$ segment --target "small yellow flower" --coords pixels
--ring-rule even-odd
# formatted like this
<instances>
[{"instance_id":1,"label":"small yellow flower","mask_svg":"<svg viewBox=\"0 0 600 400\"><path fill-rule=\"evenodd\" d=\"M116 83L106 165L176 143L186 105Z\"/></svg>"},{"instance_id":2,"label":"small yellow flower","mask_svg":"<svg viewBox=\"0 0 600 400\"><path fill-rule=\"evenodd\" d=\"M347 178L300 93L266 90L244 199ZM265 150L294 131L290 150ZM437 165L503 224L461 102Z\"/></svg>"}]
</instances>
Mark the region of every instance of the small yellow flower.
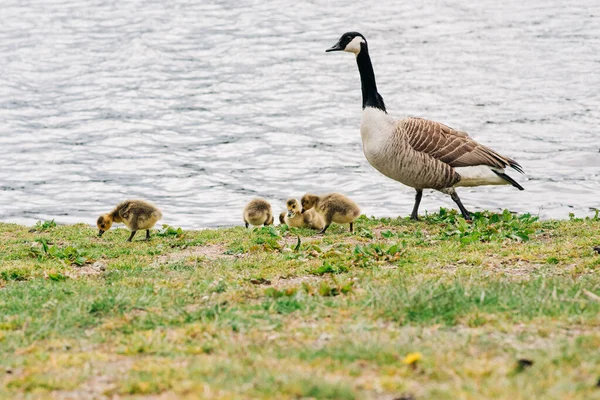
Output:
<instances>
[{"instance_id":1,"label":"small yellow flower","mask_svg":"<svg viewBox=\"0 0 600 400\"><path fill-rule=\"evenodd\" d=\"M404 359L402 361L403 363L408 365L412 365L416 363L422 358L422 354L419 352L414 352L406 355Z\"/></svg>"}]
</instances>

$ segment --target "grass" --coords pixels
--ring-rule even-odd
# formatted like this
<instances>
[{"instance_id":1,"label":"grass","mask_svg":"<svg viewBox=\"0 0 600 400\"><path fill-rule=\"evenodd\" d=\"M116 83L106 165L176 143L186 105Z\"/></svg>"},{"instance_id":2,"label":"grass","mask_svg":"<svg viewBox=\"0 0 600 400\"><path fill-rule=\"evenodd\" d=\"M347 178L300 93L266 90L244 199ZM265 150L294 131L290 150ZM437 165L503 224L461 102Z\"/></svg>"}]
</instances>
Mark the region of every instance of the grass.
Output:
<instances>
[{"instance_id":1,"label":"grass","mask_svg":"<svg viewBox=\"0 0 600 400\"><path fill-rule=\"evenodd\" d=\"M40 222L32 228L0 223L0 398L46 398L154 396L227 399L244 398L392 399L396 398L437 399L521 398L576 399L600 398L600 256L591 249L600 243L600 220L596 217L543 222L530 215L478 213L469 225L453 211L442 210L421 220L359 218L354 235L344 227L333 225L325 236L317 236L310 230L270 227L247 230L241 227L196 231L164 226L154 233L152 241L127 243L128 231L114 228L99 239L94 229L86 225L58 226L52 221Z\"/></svg>"}]
</instances>

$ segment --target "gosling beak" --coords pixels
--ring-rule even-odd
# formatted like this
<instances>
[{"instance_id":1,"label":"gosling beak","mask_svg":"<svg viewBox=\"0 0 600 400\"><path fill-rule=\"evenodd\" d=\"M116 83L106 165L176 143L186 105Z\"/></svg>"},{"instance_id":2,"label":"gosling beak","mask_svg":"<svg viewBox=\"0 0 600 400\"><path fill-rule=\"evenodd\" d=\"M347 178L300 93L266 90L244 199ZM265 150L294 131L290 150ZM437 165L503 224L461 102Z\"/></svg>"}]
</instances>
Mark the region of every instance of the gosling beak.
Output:
<instances>
[{"instance_id":1,"label":"gosling beak","mask_svg":"<svg viewBox=\"0 0 600 400\"><path fill-rule=\"evenodd\" d=\"M293 217L294 215L294 214L290 209L287 213L288 218L289 217Z\"/></svg>"},{"instance_id":2,"label":"gosling beak","mask_svg":"<svg viewBox=\"0 0 600 400\"><path fill-rule=\"evenodd\" d=\"M325 50L326 52L341 51L343 50L343 48L340 43L339 40L335 45L330 48L329 48Z\"/></svg>"},{"instance_id":3,"label":"gosling beak","mask_svg":"<svg viewBox=\"0 0 600 400\"><path fill-rule=\"evenodd\" d=\"M106 231L102 230L99 230L98 237L101 237L104 233Z\"/></svg>"},{"instance_id":4,"label":"gosling beak","mask_svg":"<svg viewBox=\"0 0 600 400\"><path fill-rule=\"evenodd\" d=\"M301 213L304 214L306 210L304 209L302 209Z\"/></svg>"}]
</instances>

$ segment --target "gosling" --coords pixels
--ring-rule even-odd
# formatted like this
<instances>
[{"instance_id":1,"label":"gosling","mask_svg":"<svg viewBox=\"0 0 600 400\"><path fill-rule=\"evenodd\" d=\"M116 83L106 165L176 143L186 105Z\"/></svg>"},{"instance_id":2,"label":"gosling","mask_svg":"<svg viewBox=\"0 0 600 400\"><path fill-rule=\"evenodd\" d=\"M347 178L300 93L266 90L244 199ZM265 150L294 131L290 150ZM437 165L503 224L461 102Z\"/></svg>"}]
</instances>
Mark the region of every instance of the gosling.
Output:
<instances>
[{"instance_id":1,"label":"gosling","mask_svg":"<svg viewBox=\"0 0 600 400\"><path fill-rule=\"evenodd\" d=\"M285 219L286 212L281 212L279 216L279 221L281 225L286 224Z\"/></svg>"},{"instance_id":2,"label":"gosling","mask_svg":"<svg viewBox=\"0 0 600 400\"><path fill-rule=\"evenodd\" d=\"M349 223L350 227L350 232L353 232L353 223L360 215L360 209L354 202L342 194L337 193L327 194L328 195L319 196L311 194L305 194L301 200L303 214L314 208L317 213L323 218L325 224L323 228L319 233L323 235L332 222L342 224Z\"/></svg>"},{"instance_id":3,"label":"gosling","mask_svg":"<svg viewBox=\"0 0 600 400\"><path fill-rule=\"evenodd\" d=\"M284 217L285 223L290 227L308 228L318 230L323 230L325 223L323 217L313 209L302 212L302 208L299 202L295 199L288 199L286 202L287 212Z\"/></svg>"},{"instance_id":4,"label":"gosling","mask_svg":"<svg viewBox=\"0 0 600 400\"><path fill-rule=\"evenodd\" d=\"M250 224L256 226L264 225L264 226L273 224L274 219L270 203L263 199L259 198L250 201L246 206L243 213L243 218L246 228L248 228Z\"/></svg>"},{"instance_id":5,"label":"gosling","mask_svg":"<svg viewBox=\"0 0 600 400\"><path fill-rule=\"evenodd\" d=\"M162 216L161 211L155 206L142 200L127 200L117 205L110 213L102 215L98 218L97 223L99 230L99 238L111 227L113 223L124 223L131 232L127 241L130 243L138 230L146 230L146 240L150 240L150 230Z\"/></svg>"}]
</instances>

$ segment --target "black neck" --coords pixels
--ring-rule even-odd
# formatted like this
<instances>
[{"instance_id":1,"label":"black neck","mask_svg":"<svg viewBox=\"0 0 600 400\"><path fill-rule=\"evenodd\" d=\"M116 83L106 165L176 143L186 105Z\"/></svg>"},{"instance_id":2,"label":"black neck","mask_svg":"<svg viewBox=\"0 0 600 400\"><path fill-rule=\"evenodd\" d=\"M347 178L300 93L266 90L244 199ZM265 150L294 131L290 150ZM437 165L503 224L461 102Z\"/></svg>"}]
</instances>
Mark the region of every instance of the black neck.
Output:
<instances>
[{"instance_id":1,"label":"black neck","mask_svg":"<svg viewBox=\"0 0 600 400\"><path fill-rule=\"evenodd\" d=\"M374 71L368 51L367 45L363 43L361 46L361 50L356 58L361 79L362 93L362 108L371 107L377 108L385 112L386 110L384 102L381 96L377 91Z\"/></svg>"}]
</instances>

